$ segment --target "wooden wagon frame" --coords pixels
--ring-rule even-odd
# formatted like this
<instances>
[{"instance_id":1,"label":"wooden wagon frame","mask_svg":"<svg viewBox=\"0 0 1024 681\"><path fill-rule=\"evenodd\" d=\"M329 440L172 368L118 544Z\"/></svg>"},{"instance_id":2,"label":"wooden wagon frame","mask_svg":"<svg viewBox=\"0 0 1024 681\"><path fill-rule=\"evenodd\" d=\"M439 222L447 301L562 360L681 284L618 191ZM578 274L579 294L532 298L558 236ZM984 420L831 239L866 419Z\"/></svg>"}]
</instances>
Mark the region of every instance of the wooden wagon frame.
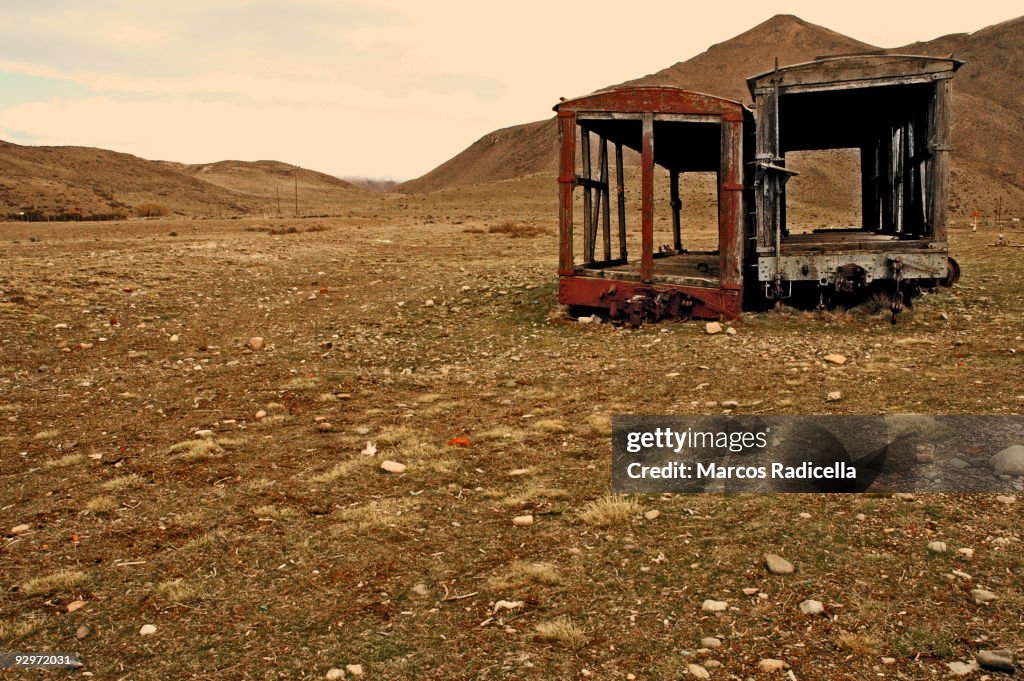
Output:
<instances>
[{"instance_id":1,"label":"wooden wagon frame","mask_svg":"<svg viewBox=\"0 0 1024 681\"><path fill-rule=\"evenodd\" d=\"M562 102L556 106L560 139L560 216L559 301L565 304L607 309L612 317L640 319L665 317L736 318L742 311L745 216L743 207L745 151L744 140L752 134L752 114L738 102L672 87L633 87L613 89ZM716 173L718 198L718 250L697 255L683 249L680 236L679 175L692 171ZM623 185L623 148L640 153L641 191L641 251L639 261L631 261L627 255L625 195ZM656 163L669 171L673 246L656 254L654 240L654 170ZM582 263L574 261L574 189L583 189ZM617 253L613 257L611 221L612 190L609 169L609 144L614 145L616 172ZM599 161L596 178L592 168L591 137L595 135ZM713 258L717 276L709 276L708 257ZM582 156L581 172L576 171L577 144ZM600 258L597 246L601 235Z\"/></svg>"}]
</instances>

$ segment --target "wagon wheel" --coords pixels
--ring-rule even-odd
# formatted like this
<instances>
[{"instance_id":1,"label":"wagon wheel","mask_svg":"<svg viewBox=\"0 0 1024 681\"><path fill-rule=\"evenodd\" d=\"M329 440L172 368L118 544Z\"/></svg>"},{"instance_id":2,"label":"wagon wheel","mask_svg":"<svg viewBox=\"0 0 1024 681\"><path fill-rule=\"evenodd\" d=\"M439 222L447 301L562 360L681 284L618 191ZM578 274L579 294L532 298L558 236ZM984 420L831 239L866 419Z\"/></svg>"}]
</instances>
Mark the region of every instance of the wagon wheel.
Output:
<instances>
[{"instance_id":1,"label":"wagon wheel","mask_svg":"<svg viewBox=\"0 0 1024 681\"><path fill-rule=\"evenodd\" d=\"M939 282L946 287L951 287L960 280L961 270L957 261L953 257L948 257L947 262L947 276Z\"/></svg>"}]
</instances>

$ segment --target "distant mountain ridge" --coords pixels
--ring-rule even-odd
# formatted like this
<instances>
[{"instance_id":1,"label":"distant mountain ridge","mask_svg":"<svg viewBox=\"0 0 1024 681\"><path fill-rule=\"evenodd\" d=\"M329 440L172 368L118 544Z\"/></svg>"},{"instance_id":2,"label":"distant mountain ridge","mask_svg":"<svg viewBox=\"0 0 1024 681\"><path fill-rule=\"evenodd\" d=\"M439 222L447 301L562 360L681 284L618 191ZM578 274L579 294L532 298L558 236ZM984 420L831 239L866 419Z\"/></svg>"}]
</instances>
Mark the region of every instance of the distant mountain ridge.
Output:
<instances>
[{"instance_id":1,"label":"distant mountain ridge","mask_svg":"<svg viewBox=\"0 0 1024 681\"><path fill-rule=\"evenodd\" d=\"M952 208L955 213L993 205L998 197L1008 206L1024 207L1024 140L1024 16L969 33L954 34L895 48L882 49L790 15L778 15L729 40L714 45L690 59L620 85L671 85L750 103L745 78L772 68L777 57L781 65L812 60L818 56L868 52L950 55L967 62L954 79L954 139ZM422 192L509 179L537 173L555 173L557 162L557 132L553 117L488 133L464 151L422 176L398 185L398 191ZM851 191L846 182L828 167L811 168L822 180L822 200L828 193Z\"/></svg>"}]
</instances>

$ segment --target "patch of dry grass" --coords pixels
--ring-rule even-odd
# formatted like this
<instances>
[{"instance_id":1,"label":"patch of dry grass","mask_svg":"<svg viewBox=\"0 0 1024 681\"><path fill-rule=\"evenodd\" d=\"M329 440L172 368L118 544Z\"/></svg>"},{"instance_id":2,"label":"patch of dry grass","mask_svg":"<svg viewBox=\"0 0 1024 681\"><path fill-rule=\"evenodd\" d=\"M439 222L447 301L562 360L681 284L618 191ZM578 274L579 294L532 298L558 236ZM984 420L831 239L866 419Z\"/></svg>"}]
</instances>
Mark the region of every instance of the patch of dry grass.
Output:
<instances>
[{"instance_id":1,"label":"patch of dry grass","mask_svg":"<svg viewBox=\"0 0 1024 681\"><path fill-rule=\"evenodd\" d=\"M70 454L54 459L47 460L42 466L47 469L68 467L79 464L85 460L84 454Z\"/></svg>"},{"instance_id":2,"label":"patch of dry grass","mask_svg":"<svg viewBox=\"0 0 1024 681\"><path fill-rule=\"evenodd\" d=\"M594 434L601 437L609 437L612 433L612 428L611 417L606 414L593 414L587 418L587 422L590 426Z\"/></svg>"},{"instance_id":3,"label":"patch of dry grass","mask_svg":"<svg viewBox=\"0 0 1024 681\"><path fill-rule=\"evenodd\" d=\"M61 570L48 575L31 579L20 587L20 592L27 596L44 595L60 592L68 592L85 583L89 579L84 572L76 570Z\"/></svg>"},{"instance_id":4,"label":"patch of dry grass","mask_svg":"<svg viewBox=\"0 0 1024 681\"><path fill-rule=\"evenodd\" d=\"M403 524L411 518L406 505L395 499L383 499L371 501L365 504L343 508L335 511L332 516L343 523L351 525L360 531L393 527Z\"/></svg>"},{"instance_id":5,"label":"patch of dry grass","mask_svg":"<svg viewBox=\"0 0 1024 681\"><path fill-rule=\"evenodd\" d=\"M0 621L0 642L12 642L30 635L42 627L45 621L43 618L29 619L23 619L7 620Z\"/></svg>"},{"instance_id":6,"label":"patch of dry grass","mask_svg":"<svg viewBox=\"0 0 1024 681\"><path fill-rule=\"evenodd\" d=\"M271 414L256 422L259 427L268 427L285 423L291 420L290 415L280 413L278 414Z\"/></svg>"},{"instance_id":7,"label":"patch of dry grass","mask_svg":"<svg viewBox=\"0 0 1024 681\"><path fill-rule=\"evenodd\" d=\"M537 640L556 644L574 649L580 648L587 643L588 638L584 630L570 618L566 616L562 616L553 620L537 624L535 628L535 636Z\"/></svg>"},{"instance_id":8,"label":"patch of dry grass","mask_svg":"<svg viewBox=\"0 0 1024 681\"><path fill-rule=\"evenodd\" d=\"M521 507L531 503L539 499L563 499L569 497L569 493L565 489L548 487L545 481L541 479L531 480L525 487L524 487L510 494L503 499L501 503L505 506L512 507Z\"/></svg>"},{"instance_id":9,"label":"patch of dry grass","mask_svg":"<svg viewBox=\"0 0 1024 681\"><path fill-rule=\"evenodd\" d=\"M199 462L208 460L222 451L220 445L214 439L194 439L177 443L171 446L168 450L170 454L176 455L176 459L187 462Z\"/></svg>"},{"instance_id":10,"label":"patch of dry grass","mask_svg":"<svg viewBox=\"0 0 1024 681\"><path fill-rule=\"evenodd\" d=\"M867 656L876 654L880 646L880 642L873 638L865 634L845 631L841 631L834 641L839 649L850 654Z\"/></svg>"},{"instance_id":11,"label":"patch of dry grass","mask_svg":"<svg viewBox=\"0 0 1024 681\"><path fill-rule=\"evenodd\" d=\"M144 480L139 474L131 473L126 475L120 476L106 481L99 486L104 490L111 492L117 492L137 487L143 484Z\"/></svg>"},{"instance_id":12,"label":"patch of dry grass","mask_svg":"<svg viewBox=\"0 0 1024 681\"><path fill-rule=\"evenodd\" d=\"M513 588L527 584L535 584L549 586L557 585L561 582L562 578L556 567L548 563L521 561L515 561L497 575L493 576L489 581L491 587L499 589Z\"/></svg>"},{"instance_id":13,"label":"patch of dry grass","mask_svg":"<svg viewBox=\"0 0 1024 681\"><path fill-rule=\"evenodd\" d=\"M589 502L580 512L579 516L584 523L595 526L604 527L628 522L640 512L641 506L633 499L625 496L615 495L608 495Z\"/></svg>"},{"instance_id":14,"label":"patch of dry grass","mask_svg":"<svg viewBox=\"0 0 1024 681\"><path fill-rule=\"evenodd\" d=\"M475 439L479 441L501 441L513 443L521 443L528 439L529 435L525 430L503 427L496 427L475 434Z\"/></svg>"},{"instance_id":15,"label":"patch of dry grass","mask_svg":"<svg viewBox=\"0 0 1024 681\"><path fill-rule=\"evenodd\" d=\"M86 505L86 509L91 512L98 515L105 515L114 511L119 505L117 501L114 497L107 495L98 495L91 498Z\"/></svg>"},{"instance_id":16,"label":"patch of dry grass","mask_svg":"<svg viewBox=\"0 0 1024 681\"><path fill-rule=\"evenodd\" d=\"M279 507L275 505L263 505L253 509L252 513L262 520L286 521L296 518L298 514L294 509L287 507Z\"/></svg>"},{"instance_id":17,"label":"patch of dry grass","mask_svg":"<svg viewBox=\"0 0 1024 681\"><path fill-rule=\"evenodd\" d=\"M319 379L315 377L295 377L285 383L281 387L282 389L287 390L301 391L312 390L319 386Z\"/></svg>"},{"instance_id":18,"label":"patch of dry grass","mask_svg":"<svg viewBox=\"0 0 1024 681\"><path fill-rule=\"evenodd\" d=\"M531 427L536 430L551 434L564 432L568 429L566 425L561 419L540 419L533 422Z\"/></svg>"},{"instance_id":19,"label":"patch of dry grass","mask_svg":"<svg viewBox=\"0 0 1024 681\"><path fill-rule=\"evenodd\" d=\"M156 589L159 594L172 603L183 603L200 600L206 597L205 591L201 585L188 582L180 578L178 579L165 581L157 584Z\"/></svg>"},{"instance_id":20,"label":"patch of dry grass","mask_svg":"<svg viewBox=\"0 0 1024 681\"><path fill-rule=\"evenodd\" d=\"M317 401L323 403L330 403L337 402L339 397L334 393L322 393L317 397Z\"/></svg>"},{"instance_id":21,"label":"patch of dry grass","mask_svg":"<svg viewBox=\"0 0 1024 681\"><path fill-rule=\"evenodd\" d=\"M314 482L321 484L328 484L347 477L358 470L371 467L378 461L377 457L360 456L336 463L332 468L310 479Z\"/></svg>"},{"instance_id":22,"label":"patch of dry grass","mask_svg":"<svg viewBox=\"0 0 1024 681\"><path fill-rule=\"evenodd\" d=\"M56 429L49 429L38 432L32 438L37 441L44 441L51 440L56 438L60 436L60 431Z\"/></svg>"},{"instance_id":23,"label":"patch of dry grass","mask_svg":"<svg viewBox=\"0 0 1024 681\"><path fill-rule=\"evenodd\" d=\"M5 403L0 405L0 414L7 414L16 412L21 409L21 405L16 403Z\"/></svg>"}]
</instances>

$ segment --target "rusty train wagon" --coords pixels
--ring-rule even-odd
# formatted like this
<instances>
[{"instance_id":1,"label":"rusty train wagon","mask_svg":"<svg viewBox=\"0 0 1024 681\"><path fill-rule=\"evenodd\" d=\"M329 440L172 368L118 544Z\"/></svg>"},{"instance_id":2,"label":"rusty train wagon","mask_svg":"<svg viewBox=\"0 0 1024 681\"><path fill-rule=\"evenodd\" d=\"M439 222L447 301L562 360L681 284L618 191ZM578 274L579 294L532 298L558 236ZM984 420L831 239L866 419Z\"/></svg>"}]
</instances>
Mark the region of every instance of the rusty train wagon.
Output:
<instances>
[{"instance_id":1,"label":"rusty train wagon","mask_svg":"<svg viewBox=\"0 0 1024 681\"><path fill-rule=\"evenodd\" d=\"M559 302L572 306L607 310L610 317L635 323L669 317L736 318L741 311L792 296L794 288L819 292L821 298L846 295L881 282L889 284L895 320L906 286L955 282L960 269L948 255L946 232L950 139L950 79L962 63L952 59L896 55L850 55L779 68L748 79L755 114L738 102L672 87L625 87L564 101L556 106L560 140ZM860 153L861 222L799 232L787 224L786 185L796 173L786 166L786 152L846 149ZM684 250L680 237L680 175L691 171L716 174L718 249L707 251ZM641 184L640 258L627 256L623 150L639 153ZM654 241L655 166L668 172L672 243L656 249ZM575 189L582 189L581 234L574 234ZM609 171L609 145L613 146L616 169L614 192ZM612 238L611 205L615 205L618 238ZM582 253L577 264L574 242L579 237ZM592 145L598 158L594 168Z\"/></svg>"},{"instance_id":2,"label":"rusty train wagon","mask_svg":"<svg viewBox=\"0 0 1024 681\"><path fill-rule=\"evenodd\" d=\"M893 319L901 308L905 284L953 283L959 276L959 266L948 255L946 222L948 193L951 114L951 78L963 63L953 59L900 55L874 54L825 58L780 68L747 79L756 114L756 169L754 175L757 278L767 299L788 297L794 286L818 286L821 295L852 292L886 280L893 295ZM793 151L849 149L859 152L861 208L860 225L833 225L798 233L787 224L786 187L794 173L786 167L786 154Z\"/></svg>"},{"instance_id":3,"label":"rusty train wagon","mask_svg":"<svg viewBox=\"0 0 1024 681\"><path fill-rule=\"evenodd\" d=\"M563 102L556 106L560 135L560 218L559 301L568 305L607 309L612 318L623 318L635 323L665 317L736 318L742 310L745 219L743 206L745 137L751 137L753 120L749 110L737 102L671 87L618 88ZM713 172L717 178L718 210L718 249L696 253L683 248L680 235L679 176L687 172ZM624 148L640 154L641 195L640 258L631 260L627 253L625 193L623 188ZM654 236L655 166L668 170L673 243L655 252ZM574 188L582 188L582 262L576 265L574 249ZM609 145L613 145L616 170L614 200L609 171ZM611 207L614 201L618 233L612 238ZM597 146L597 168L592 167L592 143ZM580 146L581 168L577 175L576 148Z\"/></svg>"}]
</instances>

